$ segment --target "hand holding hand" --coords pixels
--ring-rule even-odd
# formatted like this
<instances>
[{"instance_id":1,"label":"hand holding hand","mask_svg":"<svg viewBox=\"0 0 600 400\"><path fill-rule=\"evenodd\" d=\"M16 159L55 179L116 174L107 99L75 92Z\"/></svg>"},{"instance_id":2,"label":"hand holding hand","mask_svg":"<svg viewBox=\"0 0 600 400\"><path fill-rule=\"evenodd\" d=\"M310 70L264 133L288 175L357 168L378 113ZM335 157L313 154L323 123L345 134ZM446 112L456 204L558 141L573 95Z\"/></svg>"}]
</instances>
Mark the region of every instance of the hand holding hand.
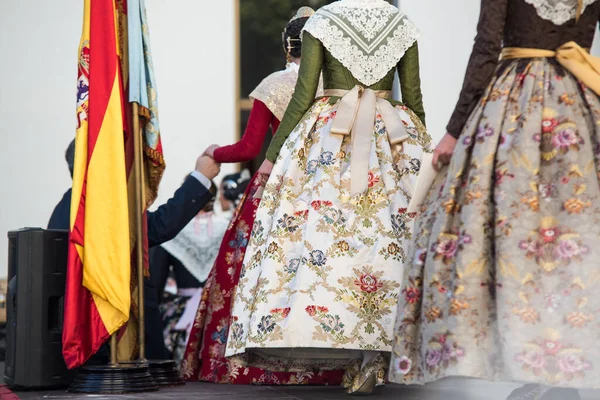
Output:
<instances>
[{"instance_id":1,"label":"hand holding hand","mask_svg":"<svg viewBox=\"0 0 600 400\"><path fill-rule=\"evenodd\" d=\"M204 155L214 158L214 151L220 147L219 145L214 144L212 145L211 145L206 149L202 155Z\"/></svg>"},{"instance_id":2,"label":"hand holding hand","mask_svg":"<svg viewBox=\"0 0 600 400\"><path fill-rule=\"evenodd\" d=\"M215 178L219 174L220 170L220 164L216 163L213 158L212 158L207 155L202 155L197 159L196 166L196 170L207 178L211 180Z\"/></svg>"},{"instance_id":3,"label":"hand holding hand","mask_svg":"<svg viewBox=\"0 0 600 400\"><path fill-rule=\"evenodd\" d=\"M432 163L435 170L438 171L445 165L449 164L453 154L457 141L458 140L448 133L446 133L435 149Z\"/></svg>"},{"instance_id":4,"label":"hand holding hand","mask_svg":"<svg viewBox=\"0 0 600 400\"><path fill-rule=\"evenodd\" d=\"M273 164L272 162L268 160L264 160L258 171L259 177L259 179L261 186L265 186L268 180L273 168Z\"/></svg>"}]
</instances>

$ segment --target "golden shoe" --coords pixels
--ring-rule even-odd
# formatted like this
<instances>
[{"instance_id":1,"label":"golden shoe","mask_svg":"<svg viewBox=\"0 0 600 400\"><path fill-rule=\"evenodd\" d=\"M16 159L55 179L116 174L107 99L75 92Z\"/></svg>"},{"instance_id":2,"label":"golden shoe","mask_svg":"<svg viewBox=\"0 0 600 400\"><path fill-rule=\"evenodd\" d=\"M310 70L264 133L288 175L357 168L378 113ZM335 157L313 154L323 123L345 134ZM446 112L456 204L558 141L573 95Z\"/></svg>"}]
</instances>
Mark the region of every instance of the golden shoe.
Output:
<instances>
[{"instance_id":1,"label":"golden shoe","mask_svg":"<svg viewBox=\"0 0 600 400\"><path fill-rule=\"evenodd\" d=\"M360 361L358 360L354 360L351 365L346 368L344 375L342 379L342 383L341 385L344 389L348 389L352 386L355 379L359 373L360 371Z\"/></svg>"},{"instance_id":2,"label":"golden shoe","mask_svg":"<svg viewBox=\"0 0 600 400\"><path fill-rule=\"evenodd\" d=\"M347 393L350 395L370 395L375 387L384 386L385 384L385 375L386 363L382 355L378 354L371 361L361 368L359 372L355 377L351 385L347 389Z\"/></svg>"},{"instance_id":3,"label":"golden shoe","mask_svg":"<svg viewBox=\"0 0 600 400\"><path fill-rule=\"evenodd\" d=\"M351 387L347 389L347 394L354 396L371 395L375 387L377 376L376 378L376 374L371 374L366 376L361 380L358 375L354 383Z\"/></svg>"}]
</instances>

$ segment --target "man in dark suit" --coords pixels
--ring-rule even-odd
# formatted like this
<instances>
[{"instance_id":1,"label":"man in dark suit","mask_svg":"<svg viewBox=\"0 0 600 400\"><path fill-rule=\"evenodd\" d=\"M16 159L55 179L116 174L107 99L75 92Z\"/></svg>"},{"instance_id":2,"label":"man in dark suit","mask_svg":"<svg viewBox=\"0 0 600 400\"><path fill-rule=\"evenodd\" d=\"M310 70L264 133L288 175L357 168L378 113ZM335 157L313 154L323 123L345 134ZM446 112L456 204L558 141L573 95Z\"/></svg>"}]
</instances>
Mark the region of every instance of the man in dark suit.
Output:
<instances>
[{"instance_id":1,"label":"man in dark suit","mask_svg":"<svg viewBox=\"0 0 600 400\"><path fill-rule=\"evenodd\" d=\"M220 167L213 159L207 156L200 156L197 160L195 169L176 192L173 197L155 211L147 213L148 239L150 247L158 245L173 239L202 208L214 197L210 190L212 184L211 180L219 173ZM55 208L48 224L48 229L57 229L68 230L70 226L71 189L69 189ZM73 176L74 154L74 141L72 141L66 151L65 156L72 178Z\"/></svg>"},{"instance_id":2,"label":"man in dark suit","mask_svg":"<svg viewBox=\"0 0 600 400\"><path fill-rule=\"evenodd\" d=\"M220 166L212 158L203 155L197 158L195 169L176 192L173 197L155 211L147 213L148 242L150 247L157 246L174 238L214 196L214 191L210 191L212 184L211 180L215 178L220 171ZM147 323L145 331L147 344L146 355L149 359L167 359L168 353L164 344L159 307L159 300L156 289L151 279L146 279L144 283L145 291L145 299L144 303ZM48 224L48 229L69 230L70 226L71 189L69 189L55 208ZM65 156L72 178L73 176L75 141L73 140L66 150ZM104 359L108 357L108 349L102 349L95 361L99 363L104 363Z\"/></svg>"}]
</instances>

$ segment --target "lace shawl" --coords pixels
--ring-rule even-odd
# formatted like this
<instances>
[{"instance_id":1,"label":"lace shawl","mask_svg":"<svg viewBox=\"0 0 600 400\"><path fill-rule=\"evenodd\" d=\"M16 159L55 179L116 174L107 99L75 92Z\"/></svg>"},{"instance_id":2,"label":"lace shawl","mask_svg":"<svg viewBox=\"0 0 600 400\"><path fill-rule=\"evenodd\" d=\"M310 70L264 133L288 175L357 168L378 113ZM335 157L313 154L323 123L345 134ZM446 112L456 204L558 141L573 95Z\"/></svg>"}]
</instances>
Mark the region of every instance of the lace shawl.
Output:
<instances>
[{"instance_id":1,"label":"lace shawl","mask_svg":"<svg viewBox=\"0 0 600 400\"><path fill-rule=\"evenodd\" d=\"M366 86L371 86L387 75L390 70L394 68L404 55L407 49L411 47L419 37L419 32L415 25L402 13L395 7L383 0L342 0L320 8L307 22L303 29L323 43L326 49L351 72L354 77Z\"/></svg>"},{"instance_id":2,"label":"lace shawl","mask_svg":"<svg viewBox=\"0 0 600 400\"><path fill-rule=\"evenodd\" d=\"M167 251L181 262L186 269L200 282L205 282L218 254L221 242L229 224L228 220L210 213L210 214L197 216L173 239L161 245Z\"/></svg>"}]
</instances>

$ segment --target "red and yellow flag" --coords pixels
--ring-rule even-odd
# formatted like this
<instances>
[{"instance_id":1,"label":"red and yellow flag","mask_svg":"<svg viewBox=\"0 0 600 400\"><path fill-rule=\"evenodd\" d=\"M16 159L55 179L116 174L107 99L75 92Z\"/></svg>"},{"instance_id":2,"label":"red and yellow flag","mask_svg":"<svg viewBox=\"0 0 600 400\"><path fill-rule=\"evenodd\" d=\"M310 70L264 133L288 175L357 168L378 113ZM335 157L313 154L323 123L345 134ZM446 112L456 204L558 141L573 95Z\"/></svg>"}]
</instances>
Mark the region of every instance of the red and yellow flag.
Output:
<instances>
[{"instance_id":1,"label":"red and yellow flag","mask_svg":"<svg viewBox=\"0 0 600 400\"><path fill-rule=\"evenodd\" d=\"M80 366L104 344L110 336L124 326L130 318L131 297L130 284L131 270L130 209L128 195L128 177L125 154L125 101L123 94L123 80L120 59L119 32L117 26L117 14L114 0L84 0L84 20L80 51L77 102L78 127L76 135L76 144L71 211L71 231L69 245L68 267L63 334L63 355L69 368Z\"/></svg>"}]
</instances>

